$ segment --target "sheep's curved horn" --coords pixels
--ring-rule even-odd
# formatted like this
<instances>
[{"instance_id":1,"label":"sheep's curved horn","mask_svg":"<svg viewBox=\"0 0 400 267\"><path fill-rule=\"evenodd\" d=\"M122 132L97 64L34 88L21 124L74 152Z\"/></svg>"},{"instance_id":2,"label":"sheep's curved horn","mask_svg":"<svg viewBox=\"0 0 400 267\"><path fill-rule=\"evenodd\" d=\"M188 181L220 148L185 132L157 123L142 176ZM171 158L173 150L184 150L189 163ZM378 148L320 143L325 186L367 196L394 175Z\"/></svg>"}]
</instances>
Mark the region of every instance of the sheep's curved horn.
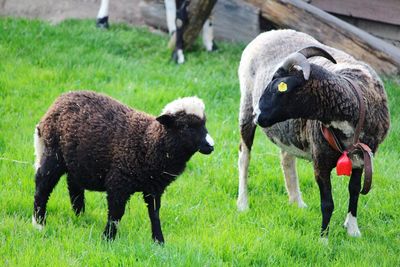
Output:
<instances>
[{"instance_id":1,"label":"sheep's curved horn","mask_svg":"<svg viewBox=\"0 0 400 267\"><path fill-rule=\"evenodd\" d=\"M302 49L288 56L282 64L282 66L285 70L289 70L291 68L296 65L300 67L303 71L304 79L307 80L309 79L310 71L310 64L307 59L316 56L320 56L325 58L329 60L336 65L336 61L328 52L321 48L313 46L311 46Z\"/></svg>"},{"instance_id":2,"label":"sheep's curved horn","mask_svg":"<svg viewBox=\"0 0 400 267\"><path fill-rule=\"evenodd\" d=\"M308 80L310 73L310 64L307 59L304 55L298 52L295 52L288 56L282 64L282 68L287 71L289 71L292 67L297 65L298 66L302 69L304 78L306 80Z\"/></svg>"},{"instance_id":3,"label":"sheep's curved horn","mask_svg":"<svg viewBox=\"0 0 400 267\"><path fill-rule=\"evenodd\" d=\"M306 58L310 58L316 56L320 56L325 58L329 60L333 63L335 64L337 63L335 59L325 50L319 47L314 46L310 46L302 49L297 52L300 53L306 57Z\"/></svg>"}]
</instances>

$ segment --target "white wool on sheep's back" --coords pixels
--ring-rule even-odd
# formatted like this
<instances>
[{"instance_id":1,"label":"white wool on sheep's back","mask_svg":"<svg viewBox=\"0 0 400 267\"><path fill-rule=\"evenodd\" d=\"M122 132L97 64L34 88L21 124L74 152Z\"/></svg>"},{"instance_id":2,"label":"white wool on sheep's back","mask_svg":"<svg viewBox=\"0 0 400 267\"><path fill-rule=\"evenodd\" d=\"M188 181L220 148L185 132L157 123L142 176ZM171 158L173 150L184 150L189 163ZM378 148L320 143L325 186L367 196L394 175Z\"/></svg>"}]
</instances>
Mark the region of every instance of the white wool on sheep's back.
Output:
<instances>
[{"instance_id":1,"label":"white wool on sheep's back","mask_svg":"<svg viewBox=\"0 0 400 267\"><path fill-rule=\"evenodd\" d=\"M171 102L165 106L161 114L175 114L182 111L186 113L187 114L192 114L197 116L202 119L204 118L204 114L205 106L202 100L195 96L191 97L186 97L177 99Z\"/></svg>"}]
</instances>

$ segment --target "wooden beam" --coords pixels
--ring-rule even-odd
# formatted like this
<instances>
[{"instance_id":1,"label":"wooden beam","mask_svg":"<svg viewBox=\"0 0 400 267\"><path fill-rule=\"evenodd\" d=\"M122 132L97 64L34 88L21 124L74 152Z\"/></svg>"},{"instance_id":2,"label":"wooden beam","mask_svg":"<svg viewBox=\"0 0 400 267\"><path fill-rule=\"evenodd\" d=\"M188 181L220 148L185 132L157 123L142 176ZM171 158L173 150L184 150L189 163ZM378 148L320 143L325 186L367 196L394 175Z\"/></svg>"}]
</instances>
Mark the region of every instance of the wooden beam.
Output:
<instances>
[{"instance_id":1,"label":"wooden beam","mask_svg":"<svg viewBox=\"0 0 400 267\"><path fill-rule=\"evenodd\" d=\"M396 25L400 25L400 0L384 0L376 1L354 0L311 0L310 4L315 6L325 11L337 14L344 15L352 17L368 19L370 20L388 23Z\"/></svg>"},{"instance_id":2,"label":"wooden beam","mask_svg":"<svg viewBox=\"0 0 400 267\"><path fill-rule=\"evenodd\" d=\"M261 9L262 16L276 25L281 28L290 28L307 33L314 37L321 42L328 45L342 50L365 62L369 63L376 71L382 74L389 75L400 74L400 50L392 45L381 40L356 27L341 20L319 9L300 0L244 0L253 4Z\"/></svg>"}]
</instances>

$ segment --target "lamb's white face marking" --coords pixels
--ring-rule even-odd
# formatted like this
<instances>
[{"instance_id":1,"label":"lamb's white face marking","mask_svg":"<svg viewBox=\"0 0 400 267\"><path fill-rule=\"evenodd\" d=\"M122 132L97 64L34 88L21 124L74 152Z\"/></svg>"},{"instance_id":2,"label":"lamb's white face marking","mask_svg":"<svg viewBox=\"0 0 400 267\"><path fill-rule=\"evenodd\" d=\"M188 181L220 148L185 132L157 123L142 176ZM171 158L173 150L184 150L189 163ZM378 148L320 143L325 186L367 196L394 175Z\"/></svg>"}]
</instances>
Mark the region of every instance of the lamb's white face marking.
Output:
<instances>
[{"instance_id":1,"label":"lamb's white face marking","mask_svg":"<svg viewBox=\"0 0 400 267\"><path fill-rule=\"evenodd\" d=\"M361 237L361 233L358 227L357 218L355 217L349 212L347 215L347 216L344 223L344 227L347 228L347 232L350 236L355 237Z\"/></svg>"},{"instance_id":2,"label":"lamb's white face marking","mask_svg":"<svg viewBox=\"0 0 400 267\"><path fill-rule=\"evenodd\" d=\"M35 164L34 164L36 172L40 166L41 159L43 155L44 151L44 143L43 138L39 137L37 128L35 128L34 139L35 160Z\"/></svg>"},{"instance_id":3,"label":"lamb's white face marking","mask_svg":"<svg viewBox=\"0 0 400 267\"><path fill-rule=\"evenodd\" d=\"M98 13L97 18L102 18L107 17L109 13L108 8L109 10L109 0L102 0L101 3L101 5Z\"/></svg>"},{"instance_id":4,"label":"lamb's white face marking","mask_svg":"<svg viewBox=\"0 0 400 267\"><path fill-rule=\"evenodd\" d=\"M168 30L170 35L172 35L172 33L176 31L176 22L175 24L176 18L176 4L175 0L165 0L165 4L167 21Z\"/></svg>"},{"instance_id":5,"label":"lamb's white face marking","mask_svg":"<svg viewBox=\"0 0 400 267\"><path fill-rule=\"evenodd\" d=\"M214 141L212 137L207 133L206 138L207 143L211 146L214 146Z\"/></svg>"},{"instance_id":6,"label":"lamb's white face marking","mask_svg":"<svg viewBox=\"0 0 400 267\"><path fill-rule=\"evenodd\" d=\"M40 231L42 231L44 227L44 226L38 223L37 222L34 216L32 216L32 224L34 227L35 228Z\"/></svg>"},{"instance_id":7,"label":"lamb's white face marking","mask_svg":"<svg viewBox=\"0 0 400 267\"><path fill-rule=\"evenodd\" d=\"M213 47L213 30L212 23L210 19L207 19L204 24L203 27L203 31L202 35L203 39L203 44L207 51L212 51Z\"/></svg>"},{"instance_id":8,"label":"lamb's white face marking","mask_svg":"<svg viewBox=\"0 0 400 267\"><path fill-rule=\"evenodd\" d=\"M204 119L204 114L205 106L202 100L195 96L193 97L186 97L177 99L170 103L165 106L161 114L161 115L168 114L175 114L181 112L185 112L186 114L190 114L195 115L201 119Z\"/></svg>"}]
</instances>

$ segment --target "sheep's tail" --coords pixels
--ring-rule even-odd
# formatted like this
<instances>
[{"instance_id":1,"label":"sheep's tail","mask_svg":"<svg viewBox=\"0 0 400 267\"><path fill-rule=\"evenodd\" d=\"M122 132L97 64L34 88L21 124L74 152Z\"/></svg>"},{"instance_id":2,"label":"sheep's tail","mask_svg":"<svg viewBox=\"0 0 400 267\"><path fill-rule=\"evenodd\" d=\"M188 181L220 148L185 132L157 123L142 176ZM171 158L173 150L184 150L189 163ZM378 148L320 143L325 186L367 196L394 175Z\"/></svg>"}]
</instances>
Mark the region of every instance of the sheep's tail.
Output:
<instances>
[{"instance_id":1,"label":"sheep's tail","mask_svg":"<svg viewBox=\"0 0 400 267\"><path fill-rule=\"evenodd\" d=\"M45 147L43 138L40 133L39 125L36 125L34 135L34 140L35 158L35 162L34 166L36 171L39 169L41 160L44 153L44 149Z\"/></svg>"}]
</instances>

